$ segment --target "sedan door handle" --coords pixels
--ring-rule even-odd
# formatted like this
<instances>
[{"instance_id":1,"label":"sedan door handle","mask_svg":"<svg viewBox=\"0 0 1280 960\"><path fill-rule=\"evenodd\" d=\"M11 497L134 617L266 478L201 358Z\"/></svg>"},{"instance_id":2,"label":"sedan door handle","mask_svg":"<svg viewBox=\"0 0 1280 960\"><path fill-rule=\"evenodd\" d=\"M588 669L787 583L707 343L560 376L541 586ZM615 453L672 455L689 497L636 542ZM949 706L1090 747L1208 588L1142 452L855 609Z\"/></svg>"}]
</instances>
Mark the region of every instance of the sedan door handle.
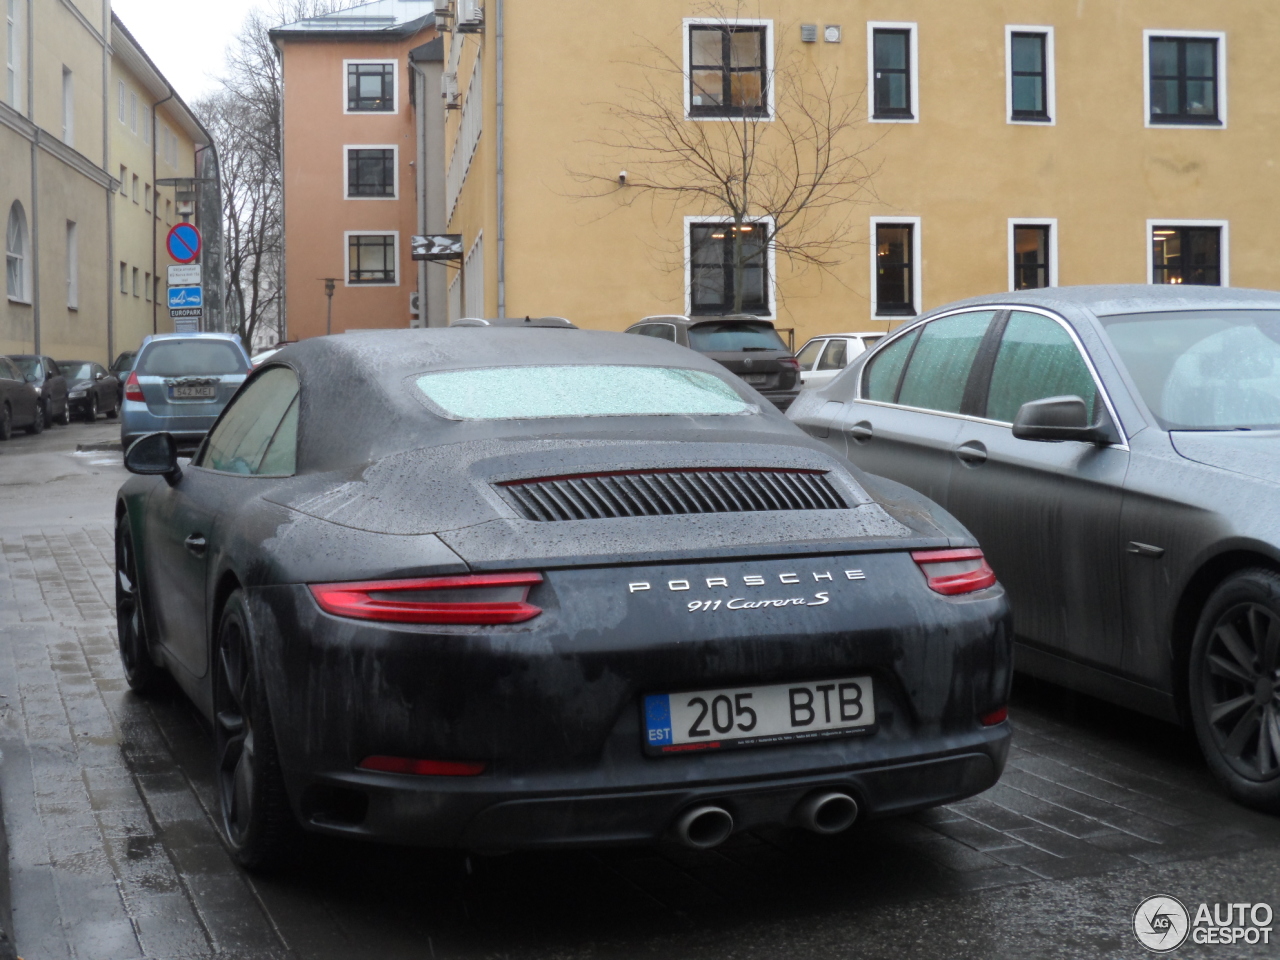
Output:
<instances>
[{"instance_id":1,"label":"sedan door handle","mask_svg":"<svg viewBox=\"0 0 1280 960\"><path fill-rule=\"evenodd\" d=\"M197 557L201 557L205 554L207 546L207 542L204 536L198 533L194 533L185 539L184 544L191 553Z\"/></svg>"},{"instance_id":2,"label":"sedan door handle","mask_svg":"<svg viewBox=\"0 0 1280 960\"><path fill-rule=\"evenodd\" d=\"M968 441L957 448L955 452L957 457L967 466L979 466L987 461L987 448L979 441Z\"/></svg>"},{"instance_id":3,"label":"sedan door handle","mask_svg":"<svg viewBox=\"0 0 1280 960\"><path fill-rule=\"evenodd\" d=\"M847 433L850 439L858 443L865 443L873 437L873 428L870 422L864 420L856 423L847 428Z\"/></svg>"}]
</instances>

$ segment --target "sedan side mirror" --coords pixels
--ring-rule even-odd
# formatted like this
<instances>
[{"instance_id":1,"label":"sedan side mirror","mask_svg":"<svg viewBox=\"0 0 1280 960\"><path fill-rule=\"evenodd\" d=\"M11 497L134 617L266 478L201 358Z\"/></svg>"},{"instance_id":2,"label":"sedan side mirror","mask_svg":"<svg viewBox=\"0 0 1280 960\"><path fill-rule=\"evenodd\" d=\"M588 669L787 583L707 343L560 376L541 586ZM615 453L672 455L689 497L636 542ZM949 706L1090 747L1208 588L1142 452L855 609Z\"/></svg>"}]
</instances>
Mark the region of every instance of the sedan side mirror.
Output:
<instances>
[{"instance_id":1,"label":"sedan side mirror","mask_svg":"<svg viewBox=\"0 0 1280 960\"><path fill-rule=\"evenodd\" d=\"M124 466L131 473L142 475L158 475L166 477L170 484L175 483L181 476L181 470L177 461L177 445L172 435L166 432L161 432L144 435L132 443L124 456Z\"/></svg>"},{"instance_id":2,"label":"sedan side mirror","mask_svg":"<svg viewBox=\"0 0 1280 960\"><path fill-rule=\"evenodd\" d=\"M1046 398L1026 403L1021 406L1012 425L1013 437L1025 440L1056 442L1069 440L1104 445L1114 442L1118 439L1113 426L1105 415L1096 423L1090 423L1088 406L1082 398L1073 395Z\"/></svg>"},{"instance_id":3,"label":"sedan side mirror","mask_svg":"<svg viewBox=\"0 0 1280 960\"><path fill-rule=\"evenodd\" d=\"M100 371L94 374L95 381L99 381L105 378L105 374Z\"/></svg>"},{"instance_id":4,"label":"sedan side mirror","mask_svg":"<svg viewBox=\"0 0 1280 960\"><path fill-rule=\"evenodd\" d=\"M27 374L25 377L26 382L30 383L34 383L38 382L38 378L36 374Z\"/></svg>"}]
</instances>

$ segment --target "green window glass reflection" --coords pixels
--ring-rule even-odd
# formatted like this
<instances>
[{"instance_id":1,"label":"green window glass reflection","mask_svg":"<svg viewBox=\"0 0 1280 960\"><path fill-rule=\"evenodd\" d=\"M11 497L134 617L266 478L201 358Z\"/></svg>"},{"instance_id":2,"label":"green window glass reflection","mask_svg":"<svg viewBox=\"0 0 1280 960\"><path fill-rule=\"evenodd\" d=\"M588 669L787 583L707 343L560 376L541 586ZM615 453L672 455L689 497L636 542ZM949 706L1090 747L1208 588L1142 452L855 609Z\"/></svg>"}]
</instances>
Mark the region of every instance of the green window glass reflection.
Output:
<instances>
[{"instance_id":1,"label":"green window glass reflection","mask_svg":"<svg viewBox=\"0 0 1280 960\"><path fill-rule=\"evenodd\" d=\"M955 315L930 322L924 328L903 378L897 401L901 405L959 414L972 367L995 311L977 311Z\"/></svg>"},{"instance_id":2,"label":"green window glass reflection","mask_svg":"<svg viewBox=\"0 0 1280 960\"><path fill-rule=\"evenodd\" d=\"M986 409L987 419L1011 423L1024 403L1049 397L1073 395L1081 397L1092 410L1097 398L1096 384L1074 340L1062 325L1046 316L1017 311L1011 314L1003 334L990 381Z\"/></svg>"},{"instance_id":3,"label":"green window glass reflection","mask_svg":"<svg viewBox=\"0 0 1280 960\"><path fill-rule=\"evenodd\" d=\"M864 373L863 392L863 399L890 403L895 402L898 388L904 367L919 334L917 330L899 338L888 345L869 361Z\"/></svg>"},{"instance_id":4,"label":"green window glass reflection","mask_svg":"<svg viewBox=\"0 0 1280 960\"><path fill-rule=\"evenodd\" d=\"M200 466L218 471L248 475L257 474L286 414L297 406L298 380L293 371L283 366L267 370L256 378L234 400L210 435ZM283 456L283 450L276 457Z\"/></svg>"}]
</instances>

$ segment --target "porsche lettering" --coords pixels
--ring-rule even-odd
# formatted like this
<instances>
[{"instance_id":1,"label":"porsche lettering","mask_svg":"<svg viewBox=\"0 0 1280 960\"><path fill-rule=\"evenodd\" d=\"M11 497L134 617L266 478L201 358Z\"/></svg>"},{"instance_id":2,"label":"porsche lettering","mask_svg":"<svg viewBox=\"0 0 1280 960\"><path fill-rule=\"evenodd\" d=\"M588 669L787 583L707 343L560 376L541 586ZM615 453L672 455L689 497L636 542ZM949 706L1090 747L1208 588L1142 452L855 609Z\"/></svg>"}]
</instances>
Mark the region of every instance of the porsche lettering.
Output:
<instances>
[{"instance_id":1,"label":"porsche lettering","mask_svg":"<svg viewBox=\"0 0 1280 960\"><path fill-rule=\"evenodd\" d=\"M704 577L706 589L734 589L734 585L728 577L720 576ZM684 592L693 589L694 581L690 579L674 579L667 581L667 589L672 592ZM748 587L764 587L769 583L763 575L749 574L742 577L742 585ZM786 585L794 585L802 582L802 575L792 572L778 574L778 583ZM653 585L647 581L628 582L627 589L630 594L653 590ZM814 572L810 573L814 582L834 582L835 578L831 571ZM865 580L865 574L861 569L843 570L844 578L851 581Z\"/></svg>"}]
</instances>

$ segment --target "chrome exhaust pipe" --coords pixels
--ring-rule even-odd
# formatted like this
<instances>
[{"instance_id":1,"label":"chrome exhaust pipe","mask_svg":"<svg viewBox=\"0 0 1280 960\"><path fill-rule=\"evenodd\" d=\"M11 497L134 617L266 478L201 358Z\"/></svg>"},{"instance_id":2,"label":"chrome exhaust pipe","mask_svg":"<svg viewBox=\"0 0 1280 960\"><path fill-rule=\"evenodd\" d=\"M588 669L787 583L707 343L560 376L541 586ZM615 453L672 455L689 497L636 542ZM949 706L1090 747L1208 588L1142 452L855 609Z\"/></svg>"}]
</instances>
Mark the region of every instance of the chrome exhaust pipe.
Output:
<instances>
[{"instance_id":1,"label":"chrome exhaust pipe","mask_svg":"<svg viewBox=\"0 0 1280 960\"><path fill-rule=\"evenodd\" d=\"M849 794L837 791L824 791L809 795L797 806L795 816L800 825L807 829L819 834L829 835L839 833L849 828L855 821L859 812L858 804Z\"/></svg>"},{"instance_id":2,"label":"chrome exhaust pipe","mask_svg":"<svg viewBox=\"0 0 1280 960\"><path fill-rule=\"evenodd\" d=\"M704 805L691 808L679 816L672 827L676 837L685 845L696 850L705 850L720 845L732 832L734 824L732 815L722 807L710 805Z\"/></svg>"}]
</instances>

